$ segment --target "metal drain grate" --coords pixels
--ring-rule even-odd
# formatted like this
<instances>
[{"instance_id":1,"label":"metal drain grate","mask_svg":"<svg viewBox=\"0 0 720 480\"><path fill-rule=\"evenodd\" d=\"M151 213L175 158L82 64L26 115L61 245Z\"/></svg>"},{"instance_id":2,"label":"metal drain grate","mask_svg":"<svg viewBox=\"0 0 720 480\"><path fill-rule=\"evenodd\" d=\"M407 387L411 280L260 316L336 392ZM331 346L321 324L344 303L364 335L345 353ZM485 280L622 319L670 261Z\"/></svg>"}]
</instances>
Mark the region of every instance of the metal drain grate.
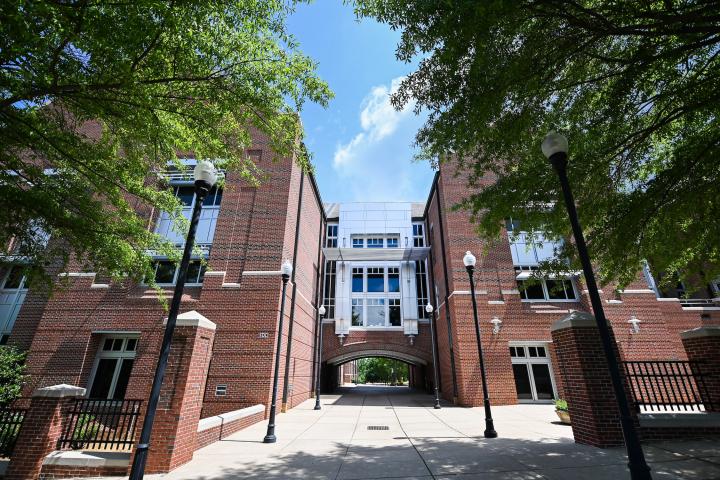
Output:
<instances>
[{"instance_id":1,"label":"metal drain grate","mask_svg":"<svg viewBox=\"0 0 720 480\"><path fill-rule=\"evenodd\" d=\"M389 430L389 426L381 425L373 425L366 428L369 430Z\"/></svg>"}]
</instances>

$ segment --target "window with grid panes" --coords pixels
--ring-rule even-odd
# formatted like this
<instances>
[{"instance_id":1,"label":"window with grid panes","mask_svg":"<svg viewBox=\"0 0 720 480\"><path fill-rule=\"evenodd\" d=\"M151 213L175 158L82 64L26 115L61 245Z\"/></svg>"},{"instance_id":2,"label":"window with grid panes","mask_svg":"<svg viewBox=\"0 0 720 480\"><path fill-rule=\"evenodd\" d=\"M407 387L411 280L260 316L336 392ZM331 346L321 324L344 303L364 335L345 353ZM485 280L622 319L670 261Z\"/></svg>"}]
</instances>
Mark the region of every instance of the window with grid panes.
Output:
<instances>
[{"instance_id":1,"label":"window with grid panes","mask_svg":"<svg viewBox=\"0 0 720 480\"><path fill-rule=\"evenodd\" d=\"M125 396L137 349L138 341L137 336L109 336L103 338L95 362L89 394L89 398L123 400Z\"/></svg>"}]
</instances>

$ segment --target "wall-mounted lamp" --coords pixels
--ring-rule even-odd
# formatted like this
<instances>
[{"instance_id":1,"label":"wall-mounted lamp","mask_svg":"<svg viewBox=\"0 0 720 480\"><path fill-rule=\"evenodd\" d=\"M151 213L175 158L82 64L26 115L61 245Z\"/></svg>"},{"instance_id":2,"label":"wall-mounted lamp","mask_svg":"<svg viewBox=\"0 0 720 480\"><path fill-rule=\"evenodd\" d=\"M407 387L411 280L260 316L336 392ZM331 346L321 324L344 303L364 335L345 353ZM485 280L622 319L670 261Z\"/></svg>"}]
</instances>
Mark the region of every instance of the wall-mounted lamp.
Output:
<instances>
[{"instance_id":1,"label":"wall-mounted lamp","mask_svg":"<svg viewBox=\"0 0 720 480\"><path fill-rule=\"evenodd\" d=\"M344 345L344 341L345 335L341 333L341 334L338 335L339 342L342 347Z\"/></svg>"},{"instance_id":2,"label":"wall-mounted lamp","mask_svg":"<svg viewBox=\"0 0 720 480\"><path fill-rule=\"evenodd\" d=\"M412 346L414 345L414 341L415 335L410 335L408 336L409 340L409 344Z\"/></svg>"},{"instance_id":3,"label":"wall-mounted lamp","mask_svg":"<svg viewBox=\"0 0 720 480\"><path fill-rule=\"evenodd\" d=\"M495 335L499 334L500 331L502 327L502 320L496 316L491 319L490 322L492 324L493 328L492 332L494 336Z\"/></svg>"},{"instance_id":4,"label":"wall-mounted lamp","mask_svg":"<svg viewBox=\"0 0 720 480\"><path fill-rule=\"evenodd\" d=\"M639 333L641 320L640 320L634 315L632 315L628 322L630 325L630 330L631 334L635 334Z\"/></svg>"}]
</instances>

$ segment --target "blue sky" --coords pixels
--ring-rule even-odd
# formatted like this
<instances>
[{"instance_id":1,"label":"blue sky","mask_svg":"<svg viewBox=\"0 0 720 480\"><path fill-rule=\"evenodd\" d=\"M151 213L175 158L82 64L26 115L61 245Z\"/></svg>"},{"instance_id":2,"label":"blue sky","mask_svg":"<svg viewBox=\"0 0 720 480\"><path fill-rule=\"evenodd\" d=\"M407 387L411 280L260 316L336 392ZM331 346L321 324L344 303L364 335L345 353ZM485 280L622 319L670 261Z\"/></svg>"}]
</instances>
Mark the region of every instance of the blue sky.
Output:
<instances>
[{"instance_id":1,"label":"blue sky","mask_svg":"<svg viewBox=\"0 0 720 480\"><path fill-rule=\"evenodd\" d=\"M306 133L306 144L313 154L321 196L325 202L408 200L425 201L434 173L426 162L414 162L412 145L415 133L425 118L415 116L410 106L401 112L395 111L389 103L389 94L402 78L413 70L413 66L396 61L394 53L400 35L387 26L370 20L356 21L352 8L338 0L318 0L310 5L299 5L288 23L289 30L300 43L300 49L319 63L318 72L323 79L328 82L335 95L327 109L314 105L307 104L301 114Z\"/></svg>"}]
</instances>

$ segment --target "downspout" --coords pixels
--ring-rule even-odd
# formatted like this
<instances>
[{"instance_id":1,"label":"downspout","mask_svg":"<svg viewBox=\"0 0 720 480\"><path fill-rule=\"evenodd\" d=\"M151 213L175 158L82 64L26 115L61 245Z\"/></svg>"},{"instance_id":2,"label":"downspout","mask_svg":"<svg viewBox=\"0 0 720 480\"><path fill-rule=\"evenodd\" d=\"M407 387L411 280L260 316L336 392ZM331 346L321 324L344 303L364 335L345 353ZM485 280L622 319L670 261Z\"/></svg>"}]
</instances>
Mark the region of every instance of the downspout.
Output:
<instances>
[{"instance_id":1,"label":"downspout","mask_svg":"<svg viewBox=\"0 0 720 480\"><path fill-rule=\"evenodd\" d=\"M443 223L440 201L440 184L438 175L438 180L436 186L437 210L440 232L441 250L443 262L445 293L445 304L447 327L451 367L453 386L453 402L457 404L458 396L456 369L454 353L453 340L451 321L451 316L449 302L449 288L448 271L446 255L445 237Z\"/></svg>"},{"instance_id":2,"label":"downspout","mask_svg":"<svg viewBox=\"0 0 720 480\"><path fill-rule=\"evenodd\" d=\"M281 412L287 412L287 405L289 386L289 377L292 341L294 322L296 301L297 289L296 279L297 265L297 253L299 244L300 224L302 205L305 173L303 169L301 174L296 221L293 256L293 270L291 280L293 285L292 290L286 354L282 402L281 403Z\"/></svg>"}]
</instances>

